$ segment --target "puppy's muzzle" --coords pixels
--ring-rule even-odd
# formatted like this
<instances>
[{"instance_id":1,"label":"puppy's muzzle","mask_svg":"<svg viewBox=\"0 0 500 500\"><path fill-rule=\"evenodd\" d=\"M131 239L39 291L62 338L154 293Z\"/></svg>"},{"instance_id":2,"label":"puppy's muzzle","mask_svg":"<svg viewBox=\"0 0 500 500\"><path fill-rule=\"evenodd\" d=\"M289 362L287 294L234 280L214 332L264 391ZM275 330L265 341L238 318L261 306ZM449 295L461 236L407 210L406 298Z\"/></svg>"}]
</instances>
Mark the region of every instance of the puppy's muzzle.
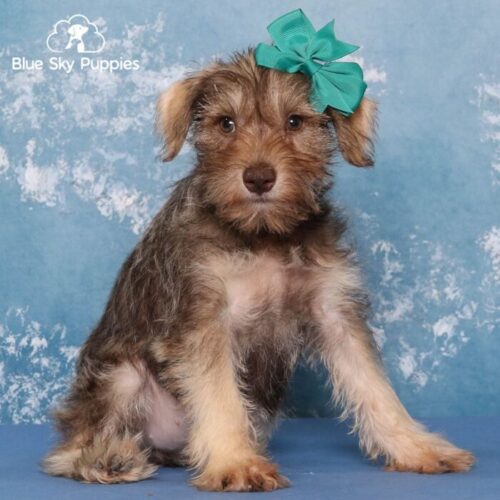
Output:
<instances>
[{"instance_id":1,"label":"puppy's muzzle","mask_svg":"<svg viewBox=\"0 0 500 500\"><path fill-rule=\"evenodd\" d=\"M245 186L249 192L261 195L271 190L275 184L276 180L276 171L269 165L265 163L259 163L246 168L243 173L243 181Z\"/></svg>"}]
</instances>

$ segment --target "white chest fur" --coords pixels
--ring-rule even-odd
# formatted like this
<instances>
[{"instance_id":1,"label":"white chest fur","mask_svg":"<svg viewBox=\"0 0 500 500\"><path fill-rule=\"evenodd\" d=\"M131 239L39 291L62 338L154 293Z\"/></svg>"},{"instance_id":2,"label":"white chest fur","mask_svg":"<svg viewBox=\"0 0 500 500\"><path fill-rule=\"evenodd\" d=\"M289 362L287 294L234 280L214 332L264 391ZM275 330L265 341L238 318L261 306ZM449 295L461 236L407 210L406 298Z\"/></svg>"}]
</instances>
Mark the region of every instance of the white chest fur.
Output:
<instances>
[{"instance_id":1,"label":"white chest fur","mask_svg":"<svg viewBox=\"0 0 500 500\"><path fill-rule=\"evenodd\" d=\"M215 257L209 261L204 271L215 277L225 301L226 305L224 312L225 318L231 327L239 328L259 321L264 314L271 313L278 318L283 315L294 316L301 319L324 321L326 316L336 314L348 292L361 288L361 282L357 269L346 260L341 258L334 258L313 264L305 262L294 253L289 254L286 259L282 256L268 252L256 253L245 253L241 252Z\"/></svg>"},{"instance_id":2,"label":"white chest fur","mask_svg":"<svg viewBox=\"0 0 500 500\"><path fill-rule=\"evenodd\" d=\"M205 270L215 276L224 297L225 305L223 315L230 327L240 328L256 321L264 314L271 313L278 316L285 310L293 292L299 289L303 283L306 273L305 266L297 260L296 262L286 262L279 256L268 253L254 254L237 253L211 259Z\"/></svg>"},{"instance_id":3,"label":"white chest fur","mask_svg":"<svg viewBox=\"0 0 500 500\"><path fill-rule=\"evenodd\" d=\"M263 308L272 306L278 308L283 304L286 293L288 279L286 267L276 258L266 255L257 257L237 258L228 262L224 278L227 301L227 313L230 321L238 323L246 321Z\"/></svg>"}]
</instances>

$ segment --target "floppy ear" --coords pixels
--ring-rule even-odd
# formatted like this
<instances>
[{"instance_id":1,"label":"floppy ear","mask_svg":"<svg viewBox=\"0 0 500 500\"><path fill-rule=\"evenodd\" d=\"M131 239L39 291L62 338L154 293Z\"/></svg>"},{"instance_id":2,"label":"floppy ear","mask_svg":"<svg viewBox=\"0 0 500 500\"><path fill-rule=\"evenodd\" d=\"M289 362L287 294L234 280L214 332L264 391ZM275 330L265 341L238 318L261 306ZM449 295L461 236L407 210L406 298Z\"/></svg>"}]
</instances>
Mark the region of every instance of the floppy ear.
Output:
<instances>
[{"instance_id":1,"label":"floppy ear","mask_svg":"<svg viewBox=\"0 0 500 500\"><path fill-rule=\"evenodd\" d=\"M198 96L198 77L194 76L174 83L161 94L158 99L156 109L156 128L159 134L163 137L164 143L162 150L162 157L163 161L169 161L175 158L179 152L186 138L193 119L193 111L194 105Z\"/></svg>"},{"instance_id":2,"label":"floppy ear","mask_svg":"<svg viewBox=\"0 0 500 500\"><path fill-rule=\"evenodd\" d=\"M364 167L373 165L373 157L374 153L373 149L376 132L376 123L377 105L373 100L364 97L356 111L347 117L333 110L326 111L331 117L336 132L338 144L341 152L346 161L356 166Z\"/></svg>"}]
</instances>

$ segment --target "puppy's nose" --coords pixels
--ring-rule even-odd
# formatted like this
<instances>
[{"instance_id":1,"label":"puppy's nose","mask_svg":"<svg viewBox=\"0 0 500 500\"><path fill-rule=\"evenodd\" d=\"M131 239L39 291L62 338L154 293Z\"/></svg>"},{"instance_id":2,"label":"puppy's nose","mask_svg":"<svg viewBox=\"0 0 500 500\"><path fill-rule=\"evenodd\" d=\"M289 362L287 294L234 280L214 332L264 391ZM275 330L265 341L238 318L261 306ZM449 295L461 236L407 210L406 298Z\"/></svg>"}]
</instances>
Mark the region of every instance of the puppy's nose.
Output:
<instances>
[{"instance_id":1,"label":"puppy's nose","mask_svg":"<svg viewBox=\"0 0 500 500\"><path fill-rule=\"evenodd\" d=\"M246 168L243 174L243 181L248 191L260 195L270 191L274 186L276 179L276 171L270 166L264 163L255 165Z\"/></svg>"}]
</instances>

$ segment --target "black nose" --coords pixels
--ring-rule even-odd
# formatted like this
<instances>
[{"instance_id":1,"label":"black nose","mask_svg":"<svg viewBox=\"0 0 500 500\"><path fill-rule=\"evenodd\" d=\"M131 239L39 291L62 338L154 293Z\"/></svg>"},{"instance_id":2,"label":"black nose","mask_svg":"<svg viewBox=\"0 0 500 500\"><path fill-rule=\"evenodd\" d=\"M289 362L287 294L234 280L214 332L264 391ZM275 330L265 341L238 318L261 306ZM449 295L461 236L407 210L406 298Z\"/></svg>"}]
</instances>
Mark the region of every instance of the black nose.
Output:
<instances>
[{"instance_id":1,"label":"black nose","mask_svg":"<svg viewBox=\"0 0 500 500\"><path fill-rule=\"evenodd\" d=\"M273 168L266 164L258 164L246 168L243 174L243 181L248 191L260 195L270 191L274 186L276 179L276 173Z\"/></svg>"}]
</instances>

